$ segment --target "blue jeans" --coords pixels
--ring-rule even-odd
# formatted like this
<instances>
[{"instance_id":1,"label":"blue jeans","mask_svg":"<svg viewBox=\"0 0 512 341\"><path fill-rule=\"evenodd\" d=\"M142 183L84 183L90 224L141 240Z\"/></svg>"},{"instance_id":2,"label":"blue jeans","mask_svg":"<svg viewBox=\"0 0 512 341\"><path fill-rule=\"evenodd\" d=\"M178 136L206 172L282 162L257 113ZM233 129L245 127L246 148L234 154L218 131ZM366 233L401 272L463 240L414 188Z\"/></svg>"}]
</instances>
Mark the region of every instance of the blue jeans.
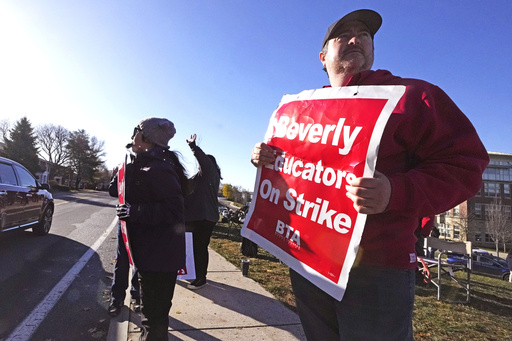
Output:
<instances>
[{"instance_id":1,"label":"blue jeans","mask_svg":"<svg viewBox=\"0 0 512 341\"><path fill-rule=\"evenodd\" d=\"M128 254L123 240L120 222L118 220L117 241L117 249L116 262L114 267L112 287L111 288L112 301L120 304L124 301L126 294L126 290L128 287L130 265L129 264ZM130 292L132 298L137 299L140 297L139 291L139 283L136 269L134 268L132 275Z\"/></svg>"},{"instance_id":2,"label":"blue jeans","mask_svg":"<svg viewBox=\"0 0 512 341\"><path fill-rule=\"evenodd\" d=\"M341 302L333 298L294 271L290 269L290 276L300 319L308 341L317 340L321 341L334 340L388 340L392 341L413 340L412 325L412 315L414 303L415 283L415 270L405 270L377 267L359 266L351 270L345 294Z\"/></svg>"}]
</instances>

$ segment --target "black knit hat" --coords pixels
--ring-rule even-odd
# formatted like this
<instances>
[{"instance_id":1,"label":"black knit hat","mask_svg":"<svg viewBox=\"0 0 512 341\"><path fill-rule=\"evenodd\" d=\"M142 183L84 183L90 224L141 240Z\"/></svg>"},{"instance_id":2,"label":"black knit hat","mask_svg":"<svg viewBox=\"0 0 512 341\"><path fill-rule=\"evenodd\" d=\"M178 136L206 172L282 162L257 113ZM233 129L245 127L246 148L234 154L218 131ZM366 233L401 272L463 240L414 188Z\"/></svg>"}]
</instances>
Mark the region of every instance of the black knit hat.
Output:
<instances>
[{"instance_id":1,"label":"black knit hat","mask_svg":"<svg viewBox=\"0 0 512 341\"><path fill-rule=\"evenodd\" d=\"M362 9L351 12L347 14L337 21L330 25L328 29L322 43L322 49L329 40L333 38L332 35L336 33L336 29L345 23L349 21L353 21L355 20L363 22L368 28L373 39L374 35L379 29L382 23L382 17L376 11L366 9Z\"/></svg>"}]
</instances>

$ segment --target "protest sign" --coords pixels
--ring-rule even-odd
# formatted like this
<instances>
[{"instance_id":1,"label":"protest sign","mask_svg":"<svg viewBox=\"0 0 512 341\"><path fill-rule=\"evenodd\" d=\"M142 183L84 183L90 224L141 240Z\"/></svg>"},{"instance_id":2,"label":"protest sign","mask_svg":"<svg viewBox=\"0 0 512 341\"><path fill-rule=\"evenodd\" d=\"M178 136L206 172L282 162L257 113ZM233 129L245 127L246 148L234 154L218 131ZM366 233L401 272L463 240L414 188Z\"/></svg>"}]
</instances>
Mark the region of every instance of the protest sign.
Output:
<instances>
[{"instance_id":1,"label":"protest sign","mask_svg":"<svg viewBox=\"0 0 512 341\"><path fill-rule=\"evenodd\" d=\"M125 204L125 179L126 159L122 164L118 171L118 192L119 204ZM132 267L134 265L131 248L130 246L126 223L124 220L120 220L121 228L123 239L124 244L127 251L129 263Z\"/></svg>"},{"instance_id":2,"label":"protest sign","mask_svg":"<svg viewBox=\"0 0 512 341\"><path fill-rule=\"evenodd\" d=\"M354 263L367 215L357 213L351 200L346 197L347 178L373 177L379 144L387 121L405 90L405 86L358 86L354 87L328 88L304 91L297 95L285 95L271 118L264 141L273 148L276 156L275 162L263 168L258 168L253 200L241 234L265 249L330 295L339 300L343 297L350 269Z\"/></svg>"},{"instance_id":3,"label":"protest sign","mask_svg":"<svg viewBox=\"0 0 512 341\"><path fill-rule=\"evenodd\" d=\"M193 246L193 236L192 232L185 232L186 250L186 264L184 268L178 271L178 275L177 280L185 280L196 279Z\"/></svg>"}]
</instances>

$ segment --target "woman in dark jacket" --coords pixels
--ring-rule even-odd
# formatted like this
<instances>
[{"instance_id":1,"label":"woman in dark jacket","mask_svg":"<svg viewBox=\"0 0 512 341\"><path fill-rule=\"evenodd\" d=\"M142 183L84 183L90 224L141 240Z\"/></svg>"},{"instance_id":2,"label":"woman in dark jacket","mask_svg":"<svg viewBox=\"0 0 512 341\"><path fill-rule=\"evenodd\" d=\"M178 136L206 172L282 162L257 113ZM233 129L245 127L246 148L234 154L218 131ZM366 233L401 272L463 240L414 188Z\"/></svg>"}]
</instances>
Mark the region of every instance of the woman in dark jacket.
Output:
<instances>
[{"instance_id":1,"label":"woman in dark jacket","mask_svg":"<svg viewBox=\"0 0 512 341\"><path fill-rule=\"evenodd\" d=\"M193 192L189 195L185 197L185 212L186 228L187 232L192 232L193 238L193 244L196 279L186 287L193 290L203 287L206 283L206 276L209 259L208 254L208 247L213 229L219 219L218 202L218 193L221 176L220 170L213 156L205 154L201 148L196 145L196 134L193 134L187 142L199 164L199 171L191 179L193 188Z\"/></svg>"},{"instance_id":2,"label":"woman in dark jacket","mask_svg":"<svg viewBox=\"0 0 512 341\"><path fill-rule=\"evenodd\" d=\"M118 218L126 222L134 264L138 270L141 292L143 320L142 319L143 330L141 340L167 340L168 316L171 306L178 271L185 266L185 250L184 199L183 189L187 181L184 169L174 152L168 150L168 142L175 134L174 124L165 118L148 118L141 121L133 131L131 149L134 154L132 162L126 165L125 178L125 204L116 206Z\"/></svg>"}]
</instances>

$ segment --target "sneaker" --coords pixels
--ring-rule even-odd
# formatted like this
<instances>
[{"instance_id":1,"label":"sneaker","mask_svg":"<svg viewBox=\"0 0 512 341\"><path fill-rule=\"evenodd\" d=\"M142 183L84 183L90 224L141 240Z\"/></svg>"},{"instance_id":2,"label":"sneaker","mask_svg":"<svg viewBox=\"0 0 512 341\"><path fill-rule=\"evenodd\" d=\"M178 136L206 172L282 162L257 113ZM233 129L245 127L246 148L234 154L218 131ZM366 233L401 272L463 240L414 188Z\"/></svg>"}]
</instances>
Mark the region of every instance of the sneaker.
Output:
<instances>
[{"instance_id":1,"label":"sneaker","mask_svg":"<svg viewBox=\"0 0 512 341\"><path fill-rule=\"evenodd\" d=\"M112 301L109 306L108 308L108 312L111 317L114 317L119 315L121 311L121 309L123 305L121 302L113 301Z\"/></svg>"},{"instance_id":2,"label":"sneaker","mask_svg":"<svg viewBox=\"0 0 512 341\"><path fill-rule=\"evenodd\" d=\"M133 298L132 296L131 303L135 312L138 313L141 311L141 306L140 297Z\"/></svg>"},{"instance_id":3,"label":"sneaker","mask_svg":"<svg viewBox=\"0 0 512 341\"><path fill-rule=\"evenodd\" d=\"M195 290L199 289L206 285L206 280L205 278L203 279L197 279L193 281L189 284L187 286L188 289Z\"/></svg>"}]
</instances>

